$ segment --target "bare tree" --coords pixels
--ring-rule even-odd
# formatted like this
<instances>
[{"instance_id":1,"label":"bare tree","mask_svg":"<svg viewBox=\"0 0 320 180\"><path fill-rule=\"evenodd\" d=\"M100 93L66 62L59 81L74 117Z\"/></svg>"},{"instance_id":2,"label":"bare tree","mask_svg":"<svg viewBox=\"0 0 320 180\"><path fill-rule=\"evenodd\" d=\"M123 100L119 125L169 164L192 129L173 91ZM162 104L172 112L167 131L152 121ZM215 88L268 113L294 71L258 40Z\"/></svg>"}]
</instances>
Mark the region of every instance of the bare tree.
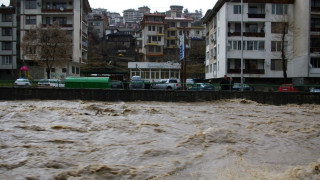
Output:
<instances>
[{"instance_id":1,"label":"bare tree","mask_svg":"<svg viewBox=\"0 0 320 180\"><path fill-rule=\"evenodd\" d=\"M27 31L23 37L22 48L24 55L28 58L37 62L41 66L46 68L47 77L49 80L51 71L53 67L66 64L72 57L72 38L69 34L68 36L66 31L62 30L58 23L56 21L52 26L48 26L44 27L40 24L38 26L34 27Z\"/></svg>"},{"instance_id":2,"label":"bare tree","mask_svg":"<svg viewBox=\"0 0 320 180\"><path fill-rule=\"evenodd\" d=\"M283 83L287 83L287 64L293 53L292 47L288 48L293 45L287 41L294 39L293 38L294 31L298 31L297 30L294 25L294 24L291 20L292 16L291 19L288 13L287 15L287 9L284 5L283 10L279 12L282 14L276 18L276 22L272 22L271 26L272 30L271 28L272 33L278 34L275 36L277 41L281 43L276 43L272 46L276 47L276 51L280 51L281 55L281 60L283 76Z\"/></svg>"}]
</instances>

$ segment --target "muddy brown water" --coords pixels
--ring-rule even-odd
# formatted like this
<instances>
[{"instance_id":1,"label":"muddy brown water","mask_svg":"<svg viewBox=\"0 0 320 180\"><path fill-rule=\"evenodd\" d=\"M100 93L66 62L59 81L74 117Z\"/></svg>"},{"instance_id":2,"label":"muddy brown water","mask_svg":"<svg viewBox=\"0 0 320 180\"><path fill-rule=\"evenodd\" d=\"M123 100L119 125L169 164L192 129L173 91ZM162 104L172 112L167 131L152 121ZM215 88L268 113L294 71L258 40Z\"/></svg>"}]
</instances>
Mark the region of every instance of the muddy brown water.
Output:
<instances>
[{"instance_id":1,"label":"muddy brown water","mask_svg":"<svg viewBox=\"0 0 320 180\"><path fill-rule=\"evenodd\" d=\"M0 179L57 180L102 179L253 179L320 179L320 105L287 105L281 106L265 105L246 100L237 99L209 102L187 103L148 102L115 102L117 103L86 101L38 101L34 100L18 101L0 101Z\"/></svg>"}]
</instances>

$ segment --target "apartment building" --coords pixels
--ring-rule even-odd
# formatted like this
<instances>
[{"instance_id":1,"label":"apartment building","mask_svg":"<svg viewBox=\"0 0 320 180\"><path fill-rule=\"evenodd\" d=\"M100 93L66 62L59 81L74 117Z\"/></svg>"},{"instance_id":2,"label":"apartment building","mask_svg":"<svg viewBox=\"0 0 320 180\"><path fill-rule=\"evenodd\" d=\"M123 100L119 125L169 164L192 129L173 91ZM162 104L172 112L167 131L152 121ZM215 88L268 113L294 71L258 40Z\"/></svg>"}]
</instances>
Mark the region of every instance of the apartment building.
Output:
<instances>
[{"instance_id":1,"label":"apartment building","mask_svg":"<svg viewBox=\"0 0 320 180\"><path fill-rule=\"evenodd\" d=\"M17 40L16 31L16 27L17 25L15 20L16 18L16 11L15 7L11 6L4 6L4 5L0 7L0 44L1 49L0 54L0 79L12 79L16 77L17 75L16 71L17 67L16 54L17 54L16 45L16 38Z\"/></svg>"},{"instance_id":2,"label":"apartment building","mask_svg":"<svg viewBox=\"0 0 320 180\"><path fill-rule=\"evenodd\" d=\"M165 42L165 15L159 14L146 14L141 22L142 38L142 52L144 55L144 61L149 62L159 62L163 60L163 50Z\"/></svg>"},{"instance_id":3,"label":"apartment building","mask_svg":"<svg viewBox=\"0 0 320 180\"><path fill-rule=\"evenodd\" d=\"M108 27L108 18L105 16L101 14L95 14L90 17L92 18L88 18L89 31L93 32L94 33L100 38L104 38L105 36L106 31Z\"/></svg>"},{"instance_id":4,"label":"apartment building","mask_svg":"<svg viewBox=\"0 0 320 180\"><path fill-rule=\"evenodd\" d=\"M294 14L296 31L294 35L294 51L292 63L296 65L291 67L289 76L294 78L295 82L303 84L308 83L320 83L320 0L295 0L294 8L296 13Z\"/></svg>"},{"instance_id":5,"label":"apartment building","mask_svg":"<svg viewBox=\"0 0 320 180\"><path fill-rule=\"evenodd\" d=\"M40 24L45 28L57 21L64 31L65 30L72 37L73 41L72 52L73 52L72 57L69 62L61 66L51 69L51 78L64 78L67 76L80 76L80 64L87 62L87 54L88 37L87 33L88 29L88 23L87 16L91 9L88 0L15 0L11 0L10 5L16 8L15 14L17 17L14 21L18 30L16 40L17 46L12 49L17 51L17 67L25 65L30 69L30 76L34 79L38 79L46 77L46 69L37 65L37 63L25 56L20 48L20 44L25 33L27 31L31 28Z\"/></svg>"},{"instance_id":6,"label":"apartment building","mask_svg":"<svg viewBox=\"0 0 320 180\"><path fill-rule=\"evenodd\" d=\"M241 57L243 57L243 75L246 80L259 79L257 80L271 79L275 80L283 78L282 63L281 59L282 33L278 28L286 24L284 43L288 78L301 83L307 78L312 77L320 77L318 66L317 41L318 37L317 28L319 25L317 9L319 1L311 0L285 0L281 1L267 0L244 1L243 6L243 17L242 15L241 0L232 1L224 0L219 0L213 8L214 9L208 11L203 19L207 31L206 42L206 79L216 79L221 78L225 75L241 78ZM309 31L310 23L315 29ZM241 35L241 27L244 28Z\"/></svg>"}]
</instances>

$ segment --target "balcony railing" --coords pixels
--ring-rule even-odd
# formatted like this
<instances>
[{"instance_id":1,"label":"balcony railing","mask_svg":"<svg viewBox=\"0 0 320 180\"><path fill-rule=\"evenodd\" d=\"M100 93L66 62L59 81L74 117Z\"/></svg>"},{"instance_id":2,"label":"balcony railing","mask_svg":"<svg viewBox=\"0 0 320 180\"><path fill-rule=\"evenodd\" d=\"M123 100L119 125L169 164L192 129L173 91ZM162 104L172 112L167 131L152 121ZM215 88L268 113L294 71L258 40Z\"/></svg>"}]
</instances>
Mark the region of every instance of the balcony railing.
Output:
<instances>
[{"instance_id":1,"label":"balcony railing","mask_svg":"<svg viewBox=\"0 0 320 180\"><path fill-rule=\"evenodd\" d=\"M265 37L265 33L263 32L243 32L243 36L250 37ZM241 36L241 32L228 32L228 36Z\"/></svg>"},{"instance_id":2,"label":"balcony railing","mask_svg":"<svg viewBox=\"0 0 320 180\"><path fill-rule=\"evenodd\" d=\"M311 47L310 50L311 53L320 53L320 47Z\"/></svg>"},{"instance_id":3,"label":"balcony railing","mask_svg":"<svg viewBox=\"0 0 320 180\"><path fill-rule=\"evenodd\" d=\"M311 11L314 12L320 12L320 7L311 7Z\"/></svg>"},{"instance_id":4,"label":"balcony railing","mask_svg":"<svg viewBox=\"0 0 320 180\"><path fill-rule=\"evenodd\" d=\"M245 74L265 74L265 70L263 69L244 69L243 72ZM228 69L228 73L233 74L240 74L241 72L241 70L239 69Z\"/></svg>"},{"instance_id":5,"label":"balcony railing","mask_svg":"<svg viewBox=\"0 0 320 180\"><path fill-rule=\"evenodd\" d=\"M248 18L265 18L265 14L249 14L248 12Z\"/></svg>"},{"instance_id":6,"label":"balcony railing","mask_svg":"<svg viewBox=\"0 0 320 180\"><path fill-rule=\"evenodd\" d=\"M265 33L263 32L243 32L243 35L247 37L265 37Z\"/></svg>"},{"instance_id":7,"label":"balcony railing","mask_svg":"<svg viewBox=\"0 0 320 180\"><path fill-rule=\"evenodd\" d=\"M71 27L72 29L73 25L74 24L59 24L60 27L69 28ZM43 27L47 27L52 26L52 24L42 24Z\"/></svg>"},{"instance_id":8,"label":"balcony railing","mask_svg":"<svg viewBox=\"0 0 320 180\"><path fill-rule=\"evenodd\" d=\"M320 32L320 28L312 27L311 28L311 32Z\"/></svg>"},{"instance_id":9,"label":"balcony railing","mask_svg":"<svg viewBox=\"0 0 320 180\"><path fill-rule=\"evenodd\" d=\"M42 9L42 13L59 13L63 12L68 13L73 12L73 9Z\"/></svg>"}]
</instances>

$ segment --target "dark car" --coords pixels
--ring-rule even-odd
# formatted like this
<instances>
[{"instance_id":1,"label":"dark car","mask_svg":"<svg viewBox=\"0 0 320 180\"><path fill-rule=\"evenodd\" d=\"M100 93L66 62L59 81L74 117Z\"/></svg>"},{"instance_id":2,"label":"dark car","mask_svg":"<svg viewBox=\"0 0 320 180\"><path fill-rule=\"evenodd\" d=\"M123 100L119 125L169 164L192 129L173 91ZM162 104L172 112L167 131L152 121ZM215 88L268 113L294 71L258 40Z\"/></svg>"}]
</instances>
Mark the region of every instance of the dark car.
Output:
<instances>
[{"instance_id":1,"label":"dark car","mask_svg":"<svg viewBox=\"0 0 320 180\"><path fill-rule=\"evenodd\" d=\"M131 80L129 85L129 89L144 89L144 80L142 80L140 76L133 76Z\"/></svg>"},{"instance_id":2,"label":"dark car","mask_svg":"<svg viewBox=\"0 0 320 180\"><path fill-rule=\"evenodd\" d=\"M117 80L112 80L110 83L110 87L113 89L123 89L124 87L123 83L121 81Z\"/></svg>"},{"instance_id":3,"label":"dark car","mask_svg":"<svg viewBox=\"0 0 320 180\"><path fill-rule=\"evenodd\" d=\"M212 84L202 83L198 83L190 85L190 87L186 90L197 91L214 91L215 89L213 85Z\"/></svg>"},{"instance_id":4,"label":"dark car","mask_svg":"<svg viewBox=\"0 0 320 180\"><path fill-rule=\"evenodd\" d=\"M233 91L241 91L241 83L234 83L233 87L232 88ZM254 88L246 84L243 84L243 91L254 91Z\"/></svg>"}]
</instances>

